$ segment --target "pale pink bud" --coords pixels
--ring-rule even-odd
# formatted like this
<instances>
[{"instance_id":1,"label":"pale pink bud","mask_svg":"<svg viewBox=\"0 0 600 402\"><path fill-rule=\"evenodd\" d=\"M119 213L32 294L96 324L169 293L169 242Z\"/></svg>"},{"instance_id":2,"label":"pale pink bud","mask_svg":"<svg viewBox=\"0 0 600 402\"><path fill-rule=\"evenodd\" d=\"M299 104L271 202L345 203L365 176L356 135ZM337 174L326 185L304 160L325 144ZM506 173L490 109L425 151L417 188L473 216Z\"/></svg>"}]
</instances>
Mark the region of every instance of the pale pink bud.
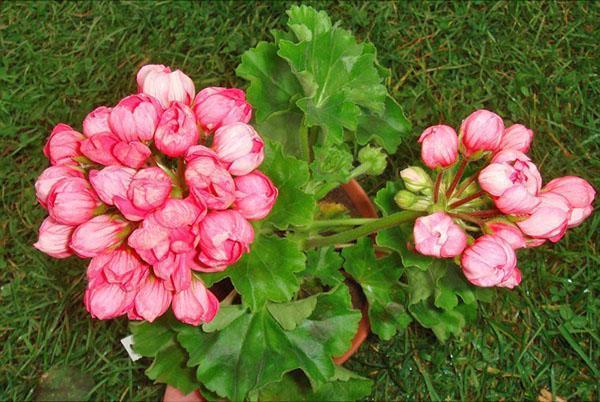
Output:
<instances>
[{"instance_id":1,"label":"pale pink bud","mask_svg":"<svg viewBox=\"0 0 600 402\"><path fill-rule=\"evenodd\" d=\"M117 218L106 215L100 215L78 226L73 233L71 239L70 246L76 254L83 258L92 257L115 248L119 245L128 232L128 223Z\"/></svg>"},{"instance_id":2,"label":"pale pink bud","mask_svg":"<svg viewBox=\"0 0 600 402\"><path fill-rule=\"evenodd\" d=\"M246 100L244 91L234 88L209 87L200 91L196 96L194 103L194 111L197 121L205 131L212 131L222 126L239 122L246 123L251 120L252 111L252 107Z\"/></svg>"},{"instance_id":3,"label":"pale pink bud","mask_svg":"<svg viewBox=\"0 0 600 402\"><path fill-rule=\"evenodd\" d=\"M463 251L466 246L467 237L462 228L452 221L449 216L442 212L438 212L427 216L416 219L413 231L415 242L415 247L418 252L424 255L432 256L438 258L447 258L457 256Z\"/></svg>"},{"instance_id":4,"label":"pale pink bud","mask_svg":"<svg viewBox=\"0 0 600 402\"><path fill-rule=\"evenodd\" d=\"M493 151L497 150L501 143L502 137L504 130L504 125L502 119L496 114L487 110L482 109L474 112L467 117L461 124L461 128L462 152L468 157L479 151Z\"/></svg>"},{"instance_id":5,"label":"pale pink bud","mask_svg":"<svg viewBox=\"0 0 600 402\"><path fill-rule=\"evenodd\" d=\"M512 289L520 284L522 280L522 274L518 267L515 267L515 268L510 276L498 284L497 287L503 287L507 288Z\"/></svg>"},{"instance_id":6,"label":"pale pink bud","mask_svg":"<svg viewBox=\"0 0 600 402\"><path fill-rule=\"evenodd\" d=\"M135 310L137 314L147 321L152 322L158 317L165 313L171 303L172 297L172 292L167 289L164 281L151 275L149 275L146 280L141 286L135 298Z\"/></svg>"},{"instance_id":7,"label":"pale pink bud","mask_svg":"<svg viewBox=\"0 0 600 402\"><path fill-rule=\"evenodd\" d=\"M74 164L73 158L81 156L80 146L85 137L80 133L74 130L68 125L60 123L54 127L44 147L43 152L52 165Z\"/></svg>"},{"instance_id":8,"label":"pale pink bud","mask_svg":"<svg viewBox=\"0 0 600 402\"><path fill-rule=\"evenodd\" d=\"M592 204L596 193L593 187L585 180L579 177L573 176L567 176L553 179L544 187L543 192L557 193L566 198L572 210L568 223L568 227L575 227L585 220L591 214L593 210Z\"/></svg>"},{"instance_id":9,"label":"pale pink bud","mask_svg":"<svg viewBox=\"0 0 600 402\"><path fill-rule=\"evenodd\" d=\"M523 153L527 153L529 149L534 135L533 131L529 129L523 125L519 124L514 124L505 130L499 149L502 150L506 150L510 149L522 152Z\"/></svg>"},{"instance_id":10,"label":"pale pink bud","mask_svg":"<svg viewBox=\"0 0 600 402\"><path fill-rule=\"evenodd\" d=\"M240 212L247 220L257 220L262 219L268 215L276 201L278 194L278 190L273 184L268 177L256 170L246 175L237 177L234 180L236 188L235 195L236 199L232 207Z\"/></svg>"},{"instance_id":11,"label":"pale pink bud","mask_svg":"<svg viewBox=\"0 0 600 402\"><path fill-rule=\"evenodd\" d=\"M539 197L541 202L533 211L531 215L525 220L516 223L522 231L529 236L536 238L547 239L555 243L562 238L567 228L569 218L571 214L571 208L566 198L556 193L542 193Z\"/></svg>"},{"instance_id":12,"label":"pale pink bud","mask_svg":"<svg viewBox=\"0 0 600 402\"><path fill-rule=\"evenodd\" d=\"M525 187L521 185L515 185L502 193L502 195L494 199L494 202L497 208L505 214L512 215L521 215L531 213L540 202L539 198L527 191Z\"/></svg>"},{"instance_id":13,"label":"pale pink bud","mask_svg":"<svg viewBox=\"0 0 600 402\"><path fill-rule=\"evenodd\" d=\"M195 87L193 81L179 69L172 72L170 68L163 65L145 65L139 71L137 75L138 91L156 98L164 108L170 107L171 102L180 102L189 106L194 98L195 92Z\"/></svg>"},{"instance_id":14,"label":"pale pink bud","mask_svg":"<svg viewBox=\"0 0 600 402\"><path fill-rule=\"evenodd\" d=\"M102 254L93 257L88 267L88 276L94 272L101 272L109 283L117 283L123 285L128 290L136 289L143 274L148 268L131 249L125 248L120 248L111 252Z\"/></svg>"},{"instance_id":15,"label":"pale pink bud","mask_svg":"<svg viewBox=\"0 0 600 402\"><path fill-rule=\"evenodd\" d=\"M113 150L116 144L120 142L119 138L110 132L102 132L94 135L84 140L81 144L81 150L82 154L92 161L106 166L113 165L118 165L121 163L113 156Z\"/></svg>"},{"instance_id":16,"label":"pale pink bud","mask_svg":"<svg viewBox=\"0 0 600 402\"><path fill-rule=\"evenodd\" d=\"M508 222L500 221L491 221L486 223L487 229L493 234L501 238L505 241L510 244L513 249L517 249L526 247L526 240L523 234L517 226Z\"/></svg>"},{"instance_id":17,"label":"pale pink bud","mask_svg":"<svg viewBox=\"0 0 600 402\"><path fill-rule=\"evenodd\" d=\"M70 225L77 225L87 221L97 214L99 208L102 204L93 190L88 181L82 178L74 177L68 177L60 180L53 186L47 198L47 203L49 214L53 219L59 223Z\"/></svg>"},{"instance_id":18,"label":"pale pink bud","mask_svg":"<svg viewBox=\"0 0 600 402\"><path fill-rule=\"evenodd\" d=\"M109 124L111 129L121 140L126 142L139 141L148 141L152 139L162 113L162 109L158 101L153 97L142 94L131 95L121 100L111 111L109 118Z\"/></svg>"},{"instance_id":19,"label":"pale pink bud","mask_svg":"<svg viewBox=\"0 0 600 402\"><path fill-rule=\"evenodd\" d=\"M89 180L93 188L99 197L105 204L114 205L114 196L126 197L130 182L136 172L134 169L118 166L109 166L99 170L91 170L89 173Z\"/></svg>"},{"instance_id":20,"label":"pale pink bud","mask_svg":"<svg viewBox=\"0 0 600 402\"><path fill-rule=\"evenodd\" d=\"M172 198L168 199L164 206L155 212L154 216L157 222L166 228L174 229L186 226L192 225L203 218L206 215L207 209L205 205L196 203L191 196L185 199L176 199Z\"/></svg>"},{"instance_id":21,"label":"pale pink bud","mask_svg":"<svg viewBox=\"0 0 600 402\"><path fill-rule=\"evenodd\" d=\"M232 175L243 175L249 173L260 165L264 158L264 142L254 129L250 126L244 123L235 123L224 126L215 131L212 149L213 149Z\"/></svg>"},{"instance_id":22,"label":"pale pink bud","mask_svg":"<svg viewBox=\"0 0 600 402\"><path fill-rule=\"evenodd\" d=\"M172 185L170 178L163 170L157 167L150 167L138 171L134 176L130 184L128 191L128 197L134 206L142 210L151 211L161 207L167 200L171 191Z\"/></svg>"},{"instance_id":23,"label":"pale pink bud","mask_svg":"<svg viewBox=\"0 0 600 402\"><path fill-rule=\"evenodd\" d=\"M235 198L234 194L235 188L234 180L230 174L221 164L217 155L211 149L198 145L190 148L186 156L187 163L185 173L185 180L189 188L191 193L200 204L204 204L211 209L227 209L233 202Z\"/></svg>"},{"instance_id":24,"label":"pale pink bud","mask_svg":"<svg viewBox=\"0 0 600 402\"><path fill-rule=\"evenodd\" d=\"M46 207L46 201L52 187L59 181L64 178L71 177L84 178L83 174L78 170L70 166L67 165L63 166L52 166L44 170L35 182L36 197L42 206Z\"/></svg>"},{"instance_id":25,"label":"pale pink bud","mask_svg":"<svg viewBox=\"0 0 600 402\"><path fill-rule=\"evenodd\" d=\"M84 299L87 311L94 317L103 320L114 318L126 313L131 306L133 299L134 293L126 291L120 284L110 283L103 281L97 281L97 282L89 284L85 294Z\"/></svg>"},{"instance_id":26,"label":"pale pink bud","mask_svg":"<svg viewBox=\"0 0 600 402\"><path fill-rule=\"evenodd\" d=\"M83 132L86 137L90 137L97 134L111 131L109 125L108 121L111 110L111 108L103 106L100 106L87 115L83 122Z\"/></svg>"},{"instance_id":27,"label":"pale pink bud","mask_svg":"<svg viewBox=\"0 0 600 402\"><path fill-rule=\"evenodd\" d=\"M455 163L458 156L458 137L454 129L445 125L430 126L420 135L418 142L421 143L421 157L423 161L429 168L434 169L438 167L447 167Z\"/></svg>"},{"instance_id":28,"label":"pale pink bud","mask_svg":"<svg viewBox=\"0 0 600 402\"><path fill-rule=\"evenodd\" d=\"M201 281L197 280L192 280L190 287L185 290L179 292L174 295L172 303L172 309L177 319L185 323L196 326L203 323L212 321L219 308L219 302L215 295L207 289Z\"/></svg>"},{"instance_id":29,"label":"pale pink bud","mask_svg":"<svg viewBox=\"0 0 600 402\"><path fill-rule=\"evenodd\" d=\"M65 258L73 254L69 247L70 238L75 228L74 226L59 224L50 217L47 217L40 226L38 241L33 246L48 255L55 258Z\"/></svg>"},{"instance_id":30,"label":"pale pink bud","mask_svg":"<svg viewBox=\"0 0 600 402\"><path fill-rule=\"evenodd\" d=\"M252 225L238 212L233 210L211 212L200 222L199 233L200 238L199 251L199 261L206 266L205 271L219 271L223 270L228 266L234 264L244 253L249 251L249 246L252 242L254 238L254 233Z\"/></svg>"},{"instance_id":31,"label":"pale pink bud","mask_svg":"<svg viewBox=\"0 0 600 402\"><path fill-rule=\"evenodd\" d=\"M510 279L516 267L516 256L514 251L510 244L500 237L496 235L483 235L477 239L473 244L465 249L461 258L461 263L465 277L474 285L482 287L489 287L496 286Z\"/></svg>"},{"instance_id":32,"label":"pale pink bud","mask_svg":"<svg viewBox=\"0 0 600 402\"><path fill-rule=\"evenodd\" d=\"M128 245L136 250L143 260L150 264L154 264L162 260L167 256L170 247L169 234L169 230L158 223L151 214L148 218L144 219L143 224L132 232L128 239Z\"/></svg>"},{"instance_id":33,"label":"pale pink bud","mask_svg":"<svg viewBox=\"0 0 600 402\"><path fill-rule=\"evenodd\" d=\"M124 165L136 169L142 167L151 154L151 151L149 147L143 143L138 141L126 142L121 141L116 143L113 149L113 154L118 161Z\"/></svg>"},{"instance_id":34,"label":"pale pink bud","mask_svg":"<svg viewBox=\"0 0 600 402\"><path fill-rule=\"evenodd\" d=\"M158 150L170 157L178 157L184 155L188 149L190 147L198 142L199 134L194 115L190 108L184 104L179 102L173 102L169 108L163 113L153 139Z\"/></svg>"}]
</instances>

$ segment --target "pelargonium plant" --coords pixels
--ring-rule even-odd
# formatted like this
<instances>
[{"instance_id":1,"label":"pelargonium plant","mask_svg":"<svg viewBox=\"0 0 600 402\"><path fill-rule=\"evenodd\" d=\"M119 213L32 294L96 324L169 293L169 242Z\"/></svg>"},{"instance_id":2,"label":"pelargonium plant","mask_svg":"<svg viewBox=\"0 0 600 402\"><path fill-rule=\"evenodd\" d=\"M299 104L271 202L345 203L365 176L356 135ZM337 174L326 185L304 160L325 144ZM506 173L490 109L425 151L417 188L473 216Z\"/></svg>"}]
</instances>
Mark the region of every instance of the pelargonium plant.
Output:
<instances>
[{"instance_id":1,"label":"pelargonium plant","mask_svg":"<svg viewBox=\"0 0 600 402\"><path fill-rule=\"evenodd\" d=\"M527 155L534 133L519 123L506 128L501 117L487 110L477 110L463 121L458 133L446 124L429 127L418 138L424 167L409 166L374 195L376 210L355 180L368 175L381 175L386 167L386 152L393 154L412 131L399 105L385 89L390 73L378 63L373 44L361 43L322 12L303 6L289 9L288 31L274 31L272 42L262 42L242 55L237 74L250 83L246 90L210 86L197 92L193 80L181 71L160 65L144 65L137 74L138 92L122 99L113 107L99 106L83 120L82 133L62 123L54 128L43 151L51 163L36 182L37 199L48 211L35 247L54 258L90 257L84 303L91 315L101 320L125 316L131 321L135 352L154 360L145 374L186 394L198 389L204 398L238 400L354 400L370 394L371 381L340 366L365 338L367 328L386 341L415 321L432 330L441 342L459 333L476 317L478 301L491 301L494 288L512 289L529 275L518 268L515 250L557 241L592 213L595 190L583 179L567 175L544 184L535 163Z\"/></svg>"}]
</instances>

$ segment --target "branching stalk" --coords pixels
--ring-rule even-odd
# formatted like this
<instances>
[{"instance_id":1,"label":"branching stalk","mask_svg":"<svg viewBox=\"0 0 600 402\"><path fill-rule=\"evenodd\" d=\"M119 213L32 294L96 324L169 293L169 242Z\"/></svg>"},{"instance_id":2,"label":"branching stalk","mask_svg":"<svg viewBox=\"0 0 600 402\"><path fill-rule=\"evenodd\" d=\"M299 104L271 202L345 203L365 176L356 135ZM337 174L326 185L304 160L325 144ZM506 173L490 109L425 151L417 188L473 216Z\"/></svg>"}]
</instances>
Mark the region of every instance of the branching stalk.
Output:
<instances>
[{"instance_id":1,"label":"branching stalk","mask_svg":"<svg viewBox=\"0 0 600 402\"><path fill-rule=\"evenodd\" d=\"M461 162L459 167L453 180L446 193L446 197L449 199L461 178L468 163L469 163L469 159L463 159Z\"/></svg>"}]
</instances>

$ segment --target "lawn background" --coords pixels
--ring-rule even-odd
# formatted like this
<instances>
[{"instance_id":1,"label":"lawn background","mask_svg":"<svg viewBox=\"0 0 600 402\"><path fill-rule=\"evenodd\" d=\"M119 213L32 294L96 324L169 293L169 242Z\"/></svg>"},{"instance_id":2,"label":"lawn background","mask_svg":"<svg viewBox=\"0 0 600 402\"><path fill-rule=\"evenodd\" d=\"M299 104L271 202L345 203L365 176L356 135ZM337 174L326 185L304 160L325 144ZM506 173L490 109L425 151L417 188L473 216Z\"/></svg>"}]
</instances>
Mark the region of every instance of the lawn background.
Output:
<instances>
[{"instance_id":1,"label":"lawn background","mask_svg":"<svg viewBox=\"0 0 600 402\"><path fill-rule=\"evenodd\" d=\"M24 3L0 2L0 166L2 211L0 225L0 399L33 400L41 375L53 367L71 365L90 375L94 382L91 400L158 400L164 386L152 384L142 372L148 361L131 362L118 341L128 333L125 319L103 322L89 319L82 303L85 265L80 259L52 260L31 247L45 212L35 202L33 182L47 164L41 149L52 127L61 121L80 129L83 117L97 105L111 105L135 89L135 72L144 63L161 63L182 69L193 78L197 87L246 85L233 74L243 52L261 40L269 40L269 29L284 26L287 3L148 3L144 2ZM496 111L509 122L522 122L536 133L532 154L547 181L563 174L578 174L600 189L599 2L431 3L346 2L342 3L308 3L327 10L334 20L377 46L380 62L391 69L390 89L403 106L417 136L427 125L445 122L456 127L471 110L482 107ZM413 326L387 343L371 337L348 366L375 380L373 400L451 399L536 399L542 387L571 400L599 399L600 367L600 259L598 253L599 214L594 215L582 226L571 231L558 244L518 253L525 280L515 291L500 291L494 303L481 308L479 323L468 328L462 337L440 345L429 331ZM402 145L384 177L367 181L366 186L374 189L419 155L413 140Z\"/></svg>"}]
</instances>

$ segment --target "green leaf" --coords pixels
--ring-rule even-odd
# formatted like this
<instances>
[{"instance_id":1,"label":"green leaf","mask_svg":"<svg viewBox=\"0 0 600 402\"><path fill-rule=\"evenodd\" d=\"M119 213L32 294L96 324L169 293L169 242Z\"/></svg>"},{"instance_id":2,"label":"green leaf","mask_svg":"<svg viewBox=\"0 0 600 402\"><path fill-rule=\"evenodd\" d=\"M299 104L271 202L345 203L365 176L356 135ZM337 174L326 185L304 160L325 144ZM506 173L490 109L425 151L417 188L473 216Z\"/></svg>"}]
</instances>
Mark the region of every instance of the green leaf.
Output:
<instances>
[{"instance_id":1,"label":"green leaf","mask_svg":"<svg viewBox=\"0 0 600 402\"><path fill-rule=\"evenodd\" d=\"M452 335L459 336L466 323L465 317L460 311L456 310L445 311L437 309L430 302L422 301L417 304L410 305L409 310L418 322L423 326L432 330L438 339L442 342L444 342Z\"/></svg>"},{"instance_id":2,"label":"green leaf","mask_svg":"<svg viewBox=\"0 0 600 402\"><path fill-rule=\"evenodd\" d=\"M374 199L374 202L380 210L384 216L391 214L400 210L394 200L396 193L404 188L402 181L399 180L395 182L389 181L386 184L386 186L378 191Z\"/></svg>"},{"instance_id":3,"label":"green leaf","mask_svg":"<svg viewBox=\"0 0 600 402\"><path fill-rule=\"evenodd\" d=\"M293 330L286 331L277 321L266 307L254 312L245 311L241 314L233 310L220 311L215 319L222 323L229 323L218 331L208 332L203 328L187 326L180 329L177 339L190 355L188 365L197 367L197 378L210 390L231 400L244 400L250 391L280 380L285 373L298 368L304 371L316 388L324 383L335 374L335 366L331 357L345 353L354 335L360 318L360 313L352 309L349 291L344 287L339 287L331 292L318 295L315 308L307 319L300 321ZM228 315L225 319L218 318L220 314Z\"/></svg>"},{"instance_id":4,"label":"green leaf","mask_svg":"<svg viewBox=\"0 0 600 402\"><path fill-rule=\"evenodd\" d=\"M262 121L255 122L254 126L263 138L269 139L272 142L280 144L285 154L302 160L302 148L301 137L299 133L302 124L303 114L297 107L295 111L281 111L275 112Z\"/></svg>"},{"instance_id":5,"label":"green leaf","mask_svg":"<svg viewBox=\"0 0 600 402\"><path fill-rule=\"evenodd\" d=\"M271 303L267 305L267 308L271 314L284 330L289 331L294 330L299 323L303 321L311 315L315 308L317 303L317 295L289 303Z\"/></svg>"},{"instance_id":6,"label":"green leaf","mask_svg":"<svg viewBox=\"0 0 600 402\"><path fill-rule=\"evenodd\" d=\"M344 281L344 277L340 271L344 260L333 247L325 247L307 252L307 259L306 270L302 273L306 276L313 276L319 279L324 285L333 287L343 282Z\"/></svg>"},{"instance_id":7,"label":"green leaf","mask_svg":"<svg viewBox=\"0 0 600 402\"><path fill-rule=\"evenodd\" d=\"M153 322L130 322L130 329L134 337L134 343L133 347L136 352L144 356L153 358L152 364L144 371L148 377L156 382L169 384L187 394L200 387L193 369L187 367L187 353L177 341L175 327L179 328L184 325L177 324L171 316L164 316Z\"/></svg>"},{"instance_id":8,"label":"green leaf","mask_svg":"<svg viewBox=\"0 0 600 402\"><path fill-rule=\"evenodd\" d=\"M313 37L313 33L318 35L319 34L330 30L332 25L331 20L325 11L317 11L311 7L303 5L299 6L293 6L287 11L288 17L289 15L288 25L299 41L310 41Z\"/></svg>"},{"instance_id":9,"label":"green leaf","mask_svg":"<svg viewBox=\"0 0 600 402\"><path fill-rule=\"evenodd\" d=\"M345 248L341 253L345 260L344 268L361 286L367 298L369 307L369 317L373 332L386 341L396 334L397 329L405 330L411 320L404 307L406 301L398 282L402 271L400 261L394 255L377 261L370 239L361 238L354 247Z\"/></svg>"},{"instance_id":10,"label":"green leaf","mask_svg":"<svg viewBox=\"0 0 600 402\"><path fill-rule=\"evenodd\" d=\"M250 252L246 254L235 264L224 271L230 278L235 288L242 296L242 301L244 305L255 311L263 307L267 301L285 302L291 300L301 284L295 274L305 269L305 256L297 243L287 238L282 238L274 236L258 236L251 246Z\"/></svg>"},{"instance_id":11,"label":"green leaf","mask_svg":"<svg viewBox=\"0 0 600 402\"><path fill-rule=\"evenodd\" d=\"M290 225L300 226L309 224L313 218L316 206L316 202L314 196L305 192L304 188L310 177L307 163L297 159L292 156L284 154L281 145L267 142L268 149L265 153L265 160L260 169L272 180L279 190L279 196L271 212L265 221L280 229L284 230Z\"/></svg>"},{"instance_id":12,"label":"green leaf","mask_svg":"<svg viewBox=\"0 0 600 402\"><path fill-rule=\"evenodd\" d=\"M387 152L391 154L395 153L402 140L411 134L411 126L406 118L402 109L398 103L388 94L385 99L385 109L383 114L371 111L364 113L359 119L356 135L357 140L359 144L363 145L373 141L384 148Z\"/></svg>"}]
</instances>

